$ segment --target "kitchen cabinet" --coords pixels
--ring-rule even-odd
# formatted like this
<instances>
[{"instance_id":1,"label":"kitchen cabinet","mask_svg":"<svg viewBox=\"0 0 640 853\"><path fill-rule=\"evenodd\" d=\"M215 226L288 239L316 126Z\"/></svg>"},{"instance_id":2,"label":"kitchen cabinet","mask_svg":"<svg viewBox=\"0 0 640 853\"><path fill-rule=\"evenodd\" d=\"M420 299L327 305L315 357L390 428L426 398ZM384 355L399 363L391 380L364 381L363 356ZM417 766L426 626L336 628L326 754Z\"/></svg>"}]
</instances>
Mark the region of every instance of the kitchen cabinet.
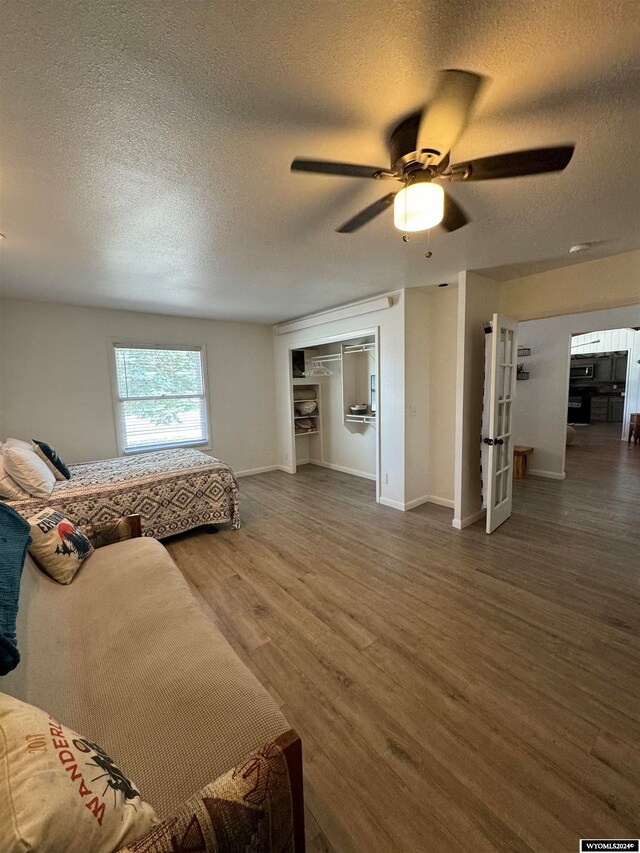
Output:
<instances>
[{"instance_id":1,"label":"kitchen cabinet","mask_svg":"<svg viewBox=\"0 0 640 853\"><path fill-rule=\"evenodd\" d=\"M609 397L608 420L614 422L622 422L624 410L624 398L619 398Z\"/></svg>"},{"instance_id":2,"label":"kitchen cabinet","mask_svg":"<svg viewBox=\"0 0 640 853\"><path fill-rule=\"evenodd\" d=\"M624 398L618 395L598 395L591 398L591 423L604 422L622 422L624 409Z\"/></svg>"},{"instance_id":3,"label":"kitchen cabinet","mask_svg":"<svg viewBox=\"0 0 640 853\"><path fill-rule=\"evenodd\" d=\"M599 356L595 359L594 378L596 381L605 382L611 381L613 365L613 356Z\"/></svg>"},{"instance_id":4,"label":"kitchen cabinet","mask_svg":"<svg viewBox=\"0 0 640 853\"><path fill-rule=\"evenodd\" d=\"M594 371L593 380L600 382L614 382L618 383L626 381L627 365L627 361L628 357L627 353L618 354L618 352L610 355L599 355L594 358Z\"/></svg>"},{"instance_id":5,"label":"kitchen cabinet","mask_svg":"<svg viewBox=\"0 0 640 853\"><path fill-rule=\"evenodd\" d=\"M591 422L604 422L608 421L609 407L609 398L605 396L595 396L591 398Z\"/></svg>"},{"instance_id":6,"label":"kitchen cabinet","mask_svg":"<svg viewBox=\"0 0 640 853\"><path fill-rule=\"evenodd\" d=\"M627 368L628 354L618 355L613 357L612 380L617 383L622 382L626 382Z\"/></svg>"}]
</instances>

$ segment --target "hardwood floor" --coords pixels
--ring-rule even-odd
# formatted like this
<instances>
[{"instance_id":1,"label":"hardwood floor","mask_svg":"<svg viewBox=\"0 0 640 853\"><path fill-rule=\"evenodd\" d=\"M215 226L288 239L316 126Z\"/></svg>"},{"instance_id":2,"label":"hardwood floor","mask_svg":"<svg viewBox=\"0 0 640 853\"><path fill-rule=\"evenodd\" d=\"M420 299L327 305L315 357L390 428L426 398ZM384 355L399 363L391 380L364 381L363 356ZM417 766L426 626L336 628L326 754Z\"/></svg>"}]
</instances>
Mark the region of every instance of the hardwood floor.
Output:
<instances>
[{"instance_id":1,"label":"hardwood floor","mask_svg":"<svg viewBox=\"0 0 640 853\"><path fill-rule=\"evenodd\" d=\"M639 837L640 828L640 449L619 441L607 428L580 430L577 444L569 448L565 482L529 478L515 484L514 517L489 538L479 523L461 533L451 529L451 511L428 504L405 514L375 504L371 482L308 465L295 477L276 472L241 479L242 530L183 536L167 545L177 563L205 599L232 645L273 695L304 740L308 851L355 851L575 851L580 837Z\"/></svg>"}]
</instances>

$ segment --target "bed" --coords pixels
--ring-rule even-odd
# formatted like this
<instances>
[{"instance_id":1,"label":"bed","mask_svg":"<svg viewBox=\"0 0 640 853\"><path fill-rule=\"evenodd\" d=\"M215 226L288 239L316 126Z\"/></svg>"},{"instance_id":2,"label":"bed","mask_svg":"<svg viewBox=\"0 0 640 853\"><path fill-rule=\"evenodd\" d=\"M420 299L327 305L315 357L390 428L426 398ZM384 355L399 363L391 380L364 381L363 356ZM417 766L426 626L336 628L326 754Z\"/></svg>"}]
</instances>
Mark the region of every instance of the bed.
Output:
<instances>
[{"instance_id":1,"label":"bed","mask_svg":"<svg viewBox=\"0 0 640 853\"><path fill-rule=\"evenodd\" d=\"M57 481L49 498L33 498L6 502L26 518L45 507L56 507L80 526L113 520L126 515L137 514L141 515L143 535L159 539L205 525L230 522L233 530L240 527L237 482L229 466L220 460L193 449L179 448L85 463L70 466L71 480Z\"/></svg>"}]
</instances>

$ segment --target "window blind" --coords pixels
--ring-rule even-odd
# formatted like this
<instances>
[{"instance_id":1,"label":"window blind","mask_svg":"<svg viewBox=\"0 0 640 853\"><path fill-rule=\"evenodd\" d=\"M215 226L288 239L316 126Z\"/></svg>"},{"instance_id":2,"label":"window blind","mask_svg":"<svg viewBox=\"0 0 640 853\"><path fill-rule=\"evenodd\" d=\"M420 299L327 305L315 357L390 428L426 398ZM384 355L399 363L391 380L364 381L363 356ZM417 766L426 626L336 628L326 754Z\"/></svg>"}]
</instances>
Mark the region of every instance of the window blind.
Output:
<instances>
[{"instance_id":1,"label":"window blind","mask_svg":"<svg viewBox=\"0 0 640 853\"><path fill-rule=\"evenodd\" d=\"M127 345L115 343L114 347L117 393L117 418L122 450L128 451L167 448L208 442L207 412L201 347L167 347L147 345Z\"/></svg>"}]
</instances>

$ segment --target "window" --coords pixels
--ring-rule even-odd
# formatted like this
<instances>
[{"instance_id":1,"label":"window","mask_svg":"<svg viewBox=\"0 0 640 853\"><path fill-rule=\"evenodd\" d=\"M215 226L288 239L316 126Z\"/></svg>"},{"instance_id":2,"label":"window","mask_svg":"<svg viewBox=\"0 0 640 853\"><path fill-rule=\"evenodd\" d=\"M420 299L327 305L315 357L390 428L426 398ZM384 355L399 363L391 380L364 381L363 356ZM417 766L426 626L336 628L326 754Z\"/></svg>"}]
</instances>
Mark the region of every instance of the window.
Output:
<instances>
[{"instance_id":1,"label":"window","mask_svg":"<svg viewBox=\"0 0 640 853\"><path fill-rule=\"evenodd\" d=\"M146 450L207 444L209 440L203 352L201 347L164 346L147 344L128 344L113 342L114 374L114 401L120 451L125 453Z\"/></svg>"}]
</instances>

